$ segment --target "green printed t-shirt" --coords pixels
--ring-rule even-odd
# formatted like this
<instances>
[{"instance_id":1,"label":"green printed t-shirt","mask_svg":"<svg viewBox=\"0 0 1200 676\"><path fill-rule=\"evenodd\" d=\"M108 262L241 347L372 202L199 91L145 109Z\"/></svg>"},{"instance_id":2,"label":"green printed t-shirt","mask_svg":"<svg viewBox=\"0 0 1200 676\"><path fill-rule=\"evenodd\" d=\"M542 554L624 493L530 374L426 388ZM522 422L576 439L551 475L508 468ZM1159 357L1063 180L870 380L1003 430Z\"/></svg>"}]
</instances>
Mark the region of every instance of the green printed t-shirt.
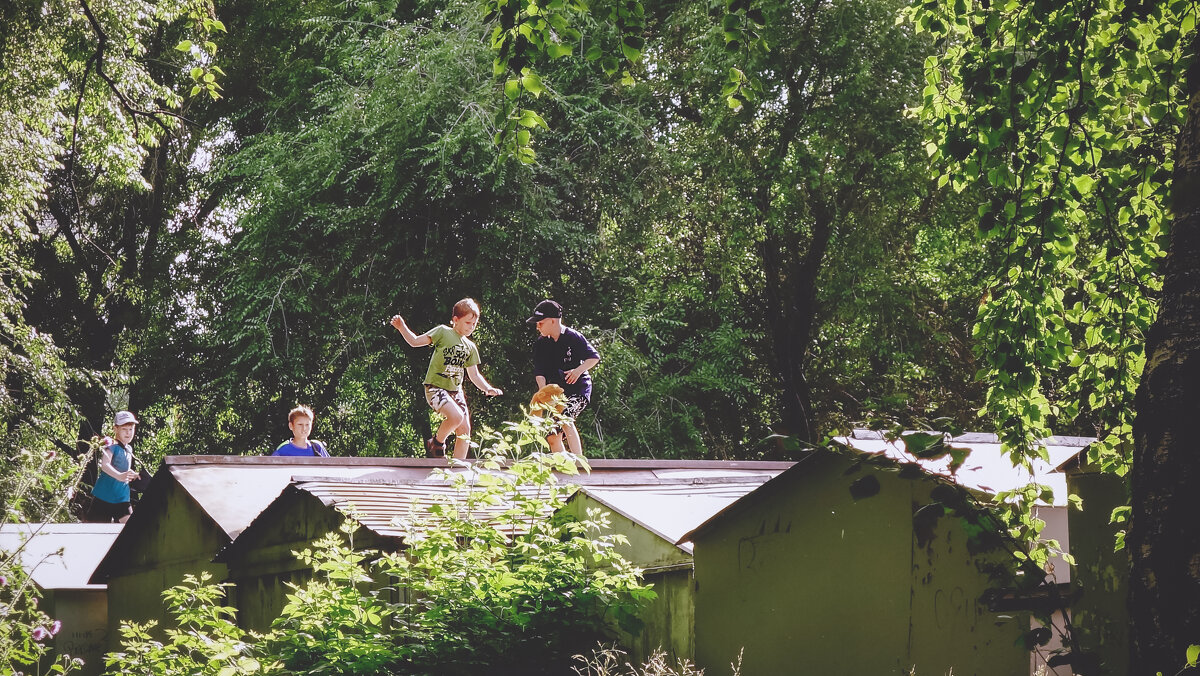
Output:
<instances>
[{"instance_id":1,"label":"green printed t-shirt","mask_svg":"<svg viewBox=\"0 0 1200 676\"><path fill-rule=\"evenodd\" d=\"M462 387L465 369L481 363L477 347L471 340L460 335L447 325L439 325L424 334L431 338L433 353L424 383L450 391L457 391Z\"/></svg>"}]
</instances>

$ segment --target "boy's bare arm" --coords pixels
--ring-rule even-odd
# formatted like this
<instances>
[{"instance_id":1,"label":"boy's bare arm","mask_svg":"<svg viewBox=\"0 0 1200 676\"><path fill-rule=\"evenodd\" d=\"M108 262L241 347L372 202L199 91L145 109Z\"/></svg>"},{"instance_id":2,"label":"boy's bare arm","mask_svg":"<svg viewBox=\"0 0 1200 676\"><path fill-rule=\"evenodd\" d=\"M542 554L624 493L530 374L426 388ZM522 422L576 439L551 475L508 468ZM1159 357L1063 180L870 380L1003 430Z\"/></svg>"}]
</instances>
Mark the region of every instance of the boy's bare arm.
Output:
<instances>
[{"instance_id":1,"label":"boy's bare arm","mask_svg":"<svg viewBox=\"0 0 1200 676\"><path fill-rule=\"evenodd\" d=\"M589 358L581 363L578 367L566 372L565 377L565 381L569 384L573 384L586 372L601 361L597 358Z\"/></svg>"},{"instance_id":2,"label":"boy's bare arm","mask_svg":"<svg viewBox=\"0 0 1200 676\"><path fill-rule=\"evenodd\" d=\"M478 365L473 365L467 368L467 373L471 380L478 388L489 396L497 396L503 393L501 390L492 386L479 371Z\"/></svg>"},{"instance_id":3,"label":"boy's bare arm","mask_svg":"<svg viewBox=\"0 0 1200 676\"><path fill-rule=\"evenodd\" d=\"M428 335L419 335L414 333L406 324L401 315L398 314L393 316L390 323L395 328L400 332L408 344L413 347L421 347L431 344L432 340Z\"/></svg>"},{"instance_id":4,"label":"boy's bare arm","mask_svg":"<svg viewBox=\"0 0 1200 676\"><path fill-rule=\"evenodd\" d=\"M115 468L112 464L112 451L106 447L102 449L102 456L99 463L100 469L105 473L121 482L127 483L139 475L131 469L123 472ZM132 468L132 454L130 460Z\"/></svg>"}]
</instances>

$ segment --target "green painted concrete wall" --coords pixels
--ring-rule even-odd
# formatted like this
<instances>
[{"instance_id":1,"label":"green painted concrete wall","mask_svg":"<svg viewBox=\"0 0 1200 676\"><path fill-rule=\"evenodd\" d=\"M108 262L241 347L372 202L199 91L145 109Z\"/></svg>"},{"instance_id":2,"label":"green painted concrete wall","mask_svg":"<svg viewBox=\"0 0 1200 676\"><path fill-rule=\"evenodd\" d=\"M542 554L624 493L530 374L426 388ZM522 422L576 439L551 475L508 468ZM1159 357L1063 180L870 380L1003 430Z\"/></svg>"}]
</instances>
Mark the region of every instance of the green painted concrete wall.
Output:
<instances>
[{"instance_id":1,"label":"green painted concrete wall","mask_svg":"<svg viewBox=\"0 0 1200 676\"><path fill-rule=\"evenodd\" d=\"M623 644L627 647L630 657L637 663L642 665L653 652L661 651L666 654L669 663L673 664L682 659L694 661L694 581L692 568L646 575L645 581L652 586L658 596L640 617L645 624L642 632L636 636L623 636Z\"/></svg>"},{"instance_id":2,"label":"green painted concrete wall","mask_svg":"<svg viewBox=\"0 0 1200 676\"><path fill-rule=\"evenodd\" d=\"M312 578L312 568L303 564L291 553L311 547L316 540L339 527L343 520L341 513L326 506L310 494L302 494L268 508L254 525L249 546L239 542L238 555L228 561L230 579L236 586L234 604L238 611L238 623L244 629L266 631L286 604L286 594L291 593L288 584L303 584Z\"/></svg>"},{"instance_id":3,"label":"green painted concrete wall","mask_svg":"<svg viewBox=\"0 0 1200 676\"><path fill-rule=\"evenodd\" d=\"M302 563L293 553L312 547L315 541L339 528L344 520L342 513L326 505L313 495L302 492L288 494L268 507L245 533L249 542L239 541L239 545L227 561L230 579L235 585L231 603L238 611L238 624L246 630L266 631L286 605L286 595L293 592L288 584L301 585L312 579L312 568ZM354 535L354 549L381 549L390 546L370 531L360 528Z\"/></svg>"},{"instance_id":4,"label":"green painted concrete wall","mask_svg":"<svg viewBox=\"0 0 1200 676\"><path fill-rule=\"evenodd\" d=\"M1028 672L1028 654L1014 643L1030 622L1026 616L1003 617L990 613L978 599L991 584L965 546L965 537L956 519L940 519L934 540L922 547L915 541L911 519L915 505L927 503L931 483L898 478L897 474L868 469L846 476L850 461L838 454L816 454L753 494L699 536L695 544L695 639L697 664L712 676L727 674L743 649L741 674L859 674L875 676L914 673L920 676L943 676L953 670L955 676L1008 676ZM878 495L854 501L847 490L852 480L872 472L881 483Z\"/></svg>"},{"instance_id":5,"label":"green painted concrete wall","mask_svg":"<svg viewBox=\"0 0 1200 676\"><path fill-rule=\"evenodd\" d=\"M67 655L84 660L84 664L78 672L71 672L80 676L96 676L105 670L103 656L107 649L108 624L107 611L107 592L103 589L59 589L45 591L40 606L49 616L62 621L62 629L52 641L52 656ZM43 664L42 673L49 674L50 664Z\"/></svg>"},{"instance_id":6,"label":"green painted concrete wall","mask_svg":"<svg viewBox=\"0 0 1200 676\"><path fill-rule=\"evenodd\" d=\"M564 511L579 519L586 518L588 509L601 509L609 516L611 532L624 535L629 542L616 548L618 552L637 566L649 571L645 577L658 596L640 615L645 627L637 636L623 634L621 638L622 647L636 663L643 663L649 655L658 650L664 651L673 665L678 659L694 660L694 595L691 556L676 546L627 517L612 510L581 492L571 499Z\"/></svg>"},{"instance_id":7,"label":"green painted concrete wall","mask_svg":"<svg viewBox=\"0 0 1200 676\"><path fill-rule=\"evenodd\" d=\"M1113 508L1129 503L1125 478L1084 468L1068 471L1067 478L1069 491L1081 497L1083 510L1071 509L1068 514L1071 552L1076 561L1072 583L1082 590L1082 596L1071 606L1073 626L1082 650L1097 653L1100 660L1101 674L1119 676L1128 673L1129 651L1129 617L1127 603L1130 556L1126 550L1114 552L1115 532L1122 527L1109 524Z\"/></svg>"},{"instance_id":8,"label":"green painted concrete wall","mask_svg":"<svg viewBox=\"0 0 1200 676\"><path fill-rule=\"evenodd\" d=\"M160 628L172 625L162 599L163 590L181 584L188 573L199 576L204 571L211 573L213 583L226 581L226 566L211 561L218 550L228 542L227 537L196 504L177 483L169 487L159 514L138 527L136 540L124 544L124 549L119 552L120 565L108 581L109 649L119 649L119 627L122 620L145 622L152 619L158 621Z\"/></svg>"}]
</instances>

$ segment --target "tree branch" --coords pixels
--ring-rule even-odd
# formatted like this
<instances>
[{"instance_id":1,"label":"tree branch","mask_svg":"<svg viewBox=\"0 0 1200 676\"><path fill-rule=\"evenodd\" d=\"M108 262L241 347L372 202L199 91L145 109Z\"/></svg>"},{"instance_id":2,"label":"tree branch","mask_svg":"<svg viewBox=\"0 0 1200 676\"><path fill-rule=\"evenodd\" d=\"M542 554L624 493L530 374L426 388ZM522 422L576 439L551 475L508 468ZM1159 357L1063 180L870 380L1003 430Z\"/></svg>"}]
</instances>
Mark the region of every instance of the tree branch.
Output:
<instances>
[{"instance_id":1,"label":"tree branch","mask_svg":"<svg viewBox=\"0 0 1200 676\"><path fill-rule=\"evenodd\" d=\"M118 100L122 108L131 115L134 125L135 138L139 135L138 122L138 117L144 117L154 122L166 132L170 132L170 127L158 115L163 115L175 118L186 123L186 119L179 115L160 108L152 111L142 109L136 106L125 96L116 83L103 69L103 56L108 46L108 36L99 23L86 0L78 0L98 40L97 50L92 58L96 63L97 74L103 79Z\"/></svg>"}]
</instances>

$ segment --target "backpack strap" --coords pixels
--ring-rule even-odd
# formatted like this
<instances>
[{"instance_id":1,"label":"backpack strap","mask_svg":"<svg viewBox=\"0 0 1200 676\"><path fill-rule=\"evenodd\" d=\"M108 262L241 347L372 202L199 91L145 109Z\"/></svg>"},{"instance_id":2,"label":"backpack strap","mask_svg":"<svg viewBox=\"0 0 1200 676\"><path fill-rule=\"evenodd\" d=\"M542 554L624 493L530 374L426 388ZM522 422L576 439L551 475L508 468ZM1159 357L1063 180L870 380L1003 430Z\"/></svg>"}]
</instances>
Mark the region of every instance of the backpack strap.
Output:
<instances>
[{"instance_id":1,"label":"backpack strap","mask_svg":"<svg viewBox=\"0 0 1200 676\"><path fill-rule=\"evenodd\" d=\"M322 442L315 440L311 440L311 444L313 449L313 457L328 457L328 453Z\"/></svg>"}]
</instances>

